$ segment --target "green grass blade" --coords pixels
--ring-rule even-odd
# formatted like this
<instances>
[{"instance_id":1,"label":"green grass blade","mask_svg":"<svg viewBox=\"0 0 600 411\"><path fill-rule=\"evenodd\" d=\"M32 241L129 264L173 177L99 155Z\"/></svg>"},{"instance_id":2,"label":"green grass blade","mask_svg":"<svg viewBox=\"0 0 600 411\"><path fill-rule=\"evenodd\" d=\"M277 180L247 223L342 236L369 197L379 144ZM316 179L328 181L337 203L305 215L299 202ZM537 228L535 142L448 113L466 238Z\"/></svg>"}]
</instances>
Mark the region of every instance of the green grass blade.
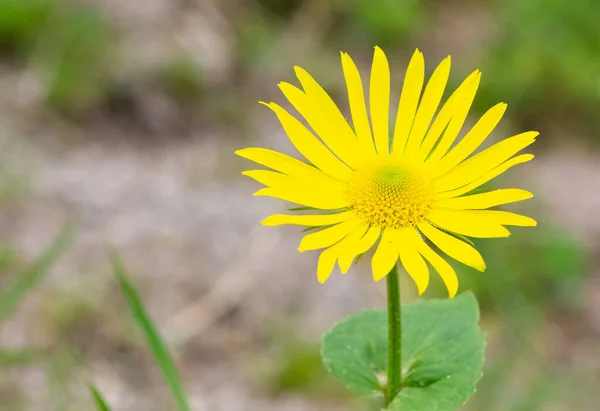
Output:
<instances>
[{"instance_id":1,"label":"green grass blade","mask_svg":"<svg viewBox=\"0 0 600 411\"><path fill-rule=\"evenodd\" d=\"M110 257L113 267L120 284L122 290L132 310L134 318L140 327L150 347L153 356L171 390L174 397L178 405L178 411L188 411L190 410L178 372L164 342L156 330L145 309L141 299L136 289L129 279L122 263L117 253L112 251Z\"/></svg>"},{"instance_id":2,"label":"green grass blade","mask_svg":"<svg viewBox=\"0 0 600 411\"><path fill-rule=\"evenodd\" d=\"M88 388L98 411L111 411L111 409L108 405L104 398L97 388L93 383L89 382L88 384Z\"/></svg>"},{"instance_id":3,"label":"green grass blade","mask_svg":"<svg viewBox=\"0 0 600 411\"><path fill-rule=\"evenodd\" d=\"M73 240L75 229L75 224L69 223L63 227L61 231L43 254L20 274L16 280L0 293L0 322L7 318L18 306L21 301L27 294L44 276L63 253Z\"/></svg>"}]
</instances>

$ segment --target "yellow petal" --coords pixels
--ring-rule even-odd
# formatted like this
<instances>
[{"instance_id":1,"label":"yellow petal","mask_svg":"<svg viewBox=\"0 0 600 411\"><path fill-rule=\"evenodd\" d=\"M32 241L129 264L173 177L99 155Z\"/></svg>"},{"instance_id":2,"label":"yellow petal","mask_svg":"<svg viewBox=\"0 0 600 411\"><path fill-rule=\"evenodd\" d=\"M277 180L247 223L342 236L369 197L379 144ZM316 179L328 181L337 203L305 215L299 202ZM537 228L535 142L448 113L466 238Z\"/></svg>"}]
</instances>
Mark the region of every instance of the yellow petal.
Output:
<instances>
[{"instance_id":1,"label":"yellow petal","mask_svg":"<svg viewBox=\"0 0 600 411\"><path fill-rule=\"evenodd\" d=\"M413 158L416 154L422 142L442 98L450 72L451 59L448 55L438 66L432 75L426 87L413 124L403 156L407 158Z\"/></svg>"},{"instance_id":2,"label":"yellow petal","mask_svg":"<svg viewBox=\"0 0 600 411\"><path fill-rule=\"evenodd\" d=\"M367 112L363 87L362 81L358 70L355 64L349 55L345 53L341 53L342 66L347 86L350 109L354 127L361 153L367 160L375 156L376 152L369 122L369 118Z\"/></svg>"},{"instance_id":3,"label":"yellow petal","mask_svg":"<svg viewBox=\"0 0 600 411\"><path fill-rule=\"evenodd\" d=\"M501 189L493 191L461 197L457 197L449 199L445 199L438 202L437 206L445 208L460 209L485 209L496 206L524 200L532 198L533 194L525 190L519 189Z\"/></svg>"},{"instance_id":4,"label":"yellow petal","mask_svg":"<svg viewBox=\"0 0 600 411\"><path fill-rule=\"evenodd\" d=\"M267 170L245 170L241 174L249 177L260 183L270 187L288 186L295 183L302 185L302 183L291 177L280 173Z\"/></svg>"},{"instance_id":5,"label":"yellow petal","mask_svg":"<svg viewBox=\"0 0 600 411\"><path fill-rule=\"evenodd\" d=\"M319 193L306 189L301 189L297 186L293 187L281 187L273 188L269 187L259 190L252 195L257 196L266 196L276 198L300 205L323 210L336 210L344 208L348 206L348 202L345 198L323 193Z\"/></svg>"},{"instance_id":6,"label":"yellow petal","mask_svg":"<svg viewBox=\"0 0 600 411\"><path fill-rule=\"evenodd\" d=\"M422 241L414 228L411 227L400 230L398 242L398 253L403 267L413 280L417 286L418 294L422 295L427 288L429 283L429 268L417 250L416 246L418 241Z\"/></svg>"},{"instance_id":7,"label":"yellow petal","mask_svg":"<svg viewBox=\"0 0 600 411\"><path fill-rule=\"evenodd\" d=\"M342 273L346 273L356 257L370 249L375 243L379 237L381 232L381 228L376 226L371 226L365 234L357 241L355 245L351 246L340 255L339 262Z\"/></svg>"},{"instance_id":8,"label":"yellow petal","mask_svg":"<svg viewBox=\"0 0 600 411\"><path fill-rule=\"evenodd\" d=\"M358 218L352 218L333 226L307 235L302 239L297 251L301 252L330 247L350 234L363 222Z\"/></svg>"},{"instance_id":9,"label":"yellow petal","mask_svg":"<svg viewBox=\"0 0 600 411\"><path fill-rule=\"evenodd\" d=\"M448 290L449 298L453 298L456 294L458 290L458 279L456 273L447 261L446 261L434 251L423 241L419 238L417 242L416 242L419 253L425 257L441 277Z\"/></svg>"},{"instance_id":10,"label":"yellow petal","mask_svg":"<svg viewBox=\"0 0 600 411\"><path fill-rule=\"evenodd\" d=\"M477 215L475 211L467 210L454 210L437 208L428 215L428 220L437 226L449 231L468 236L478 238L485 238L508 237L511 233L499 223Z\"/></svg>"},{"instance_id":11,"label":"yellow petal","mask_svg":"<svg viewBox=\"0 0 600 411\"><path fill-rule=\"evenodd\" d=\"M324 142L341 160L352 167L356 167L360 159L360 153L358 149L358 141L353 131L336 105L327 93L304 69L295 66L295 72L306 93L303 97L300 93L291 95L285 94L292 104L305 119Z\"/></svg>"},{"instance_id":12,"label":"yellow petal","mask_svg":"<svg viewBox=\"0 0 600 411\"><path fill-rule=\"evenodd\" d=\"M438 146L445 145L451 140L450 145L454 140L464 122L466 115L474 97L481 76L479 71L475 71L465 79L461 85L457 88L442 107L423 141L415 157L418 162L424 162L431 150L438 141L445 129L443 140L439 142ZM447 150L449 146L444 149L444 155Z\"/></svg>"},{"instance_id":13,"label":"yellow petal","mask_svg":"<svg viewBox=\"0 0 600 411\"><path fill-rule=\"evenodd\" d=\"M340 255L344 253L350 245L351 241L351 237L355 235L352 233L334 245L330 247L323 251L319 257L318 263L317 272L318 279L320 283L324 283L329 277L335 265L335 262L339 259Z\"/></svg>"},{"instance_id":14,"label":"yellow petal","mask_svg":"<svg viewBox=\"0 0 600 411\"><path fill-rule=\"evenodd\" d=\"M352 173L351 169L341 161L318 140L302 123L292 116L280 106L274 103L262 103L275 112L291 142L306 159L323 171L333 177L344 181L348 181Z\"/></svg>"},{"instance_id":15,"label":"yellow petal","mask_svg":"<svg viewBox=\"0 0 600 411\"><path fill-rule=\"evenodd\" d=\"M342 191L346 185L346 183L331 177L319 169L292 157L279 152L263 148L246 148L235 151L235 155L248 159L257 163L306 182L322 181L326 181L328 185L333 186Z\"/></svg>"},{"instance_id":16,"label":"yellow petal","mask_svg":"<svg viewBox=\"0 0 600 411\"><path fill-rule=\"evenodd\" d=\"M462 195L471 191L500 175L513 166L527 162L535 157L531 154L524 154L515 157L507 161L468 184L457 189L437 194L437 198L441 200L442 199L453 198Z\"/></svg>"},{"instance_id":17,"label":"yellow petal","mask_svg":"<svg viewBox=\"0 0 600 411\"><path fill-rule=\"evenodd\" d=\"M377 249L372 258L372 272L375 281L378 281L386 276L394 266L398 260L398 254L397 231L392 228L386 228L384 231Z\"/></svg>"},{"instance_id":18,"label":"yellow petal","mask_svg":"<svg viewBox=\"0 0 600 411\"><path fill-rule=\"evenodd\" d=\"M321 253L318 260L317 271L317 278L320 283L324 283L328 279L332 272L335 266L335 263L338 257L338 251L335 246L328 248Z\"/></svg>"},{"instance_id":19,"label":"yellow petal","mask_svg":"<svg viewBox=\"0 0 600 411\"><path fill-rule=\"evenodd\" d=\"M437 164L441 158L445 155L456 139L464 123L480 83L482 73L477 70L466 79L460 87L464 87L464 93L457 99L450 122L438 144L433 150L430 156L427 158L426 163L431 166Z\"/></svg>"},{"instance_id":20,"label":"yellow petal","mask_svg":"<svg viewBox=\"0 0 600 411\"><path fill-rule=\"evenodd\" d=\"M268 217L262 221L262 225L267 226L293 225L310 226L316 227L317 226L324 226L336 224L347 220L355 216L354 211L346 211L338 213L325 215L288 215L276 214Z\"/></svg>"},{"instance_id":21,"label":"yellow petal","mask_svg":"<svg viewBox=\"0 0 600 411\"><path fill-rule=\"evenodd\" d=\"M390 139L389 136L389 110L390 88L390 74L389 65L386 56L379 47L375 47L370 80L370 109L375 145L378 154L381 156L389 154Z\"/></svg>"},{"instance_id":22,"label":"yellow petal","mask_svg":"<svg viewBox=\"0 0 600 411\"><path fill-rule=\"evenodd\" d=\"M394 129L393 146L393 155L402 155L412 126L419 101L424 81L424 61L423 54L417 49L413 55L409 64L407 70L402 88Z\"/></svg>"},{"instance_id":23,"label":"yellow petal","mask_svg":"<svg viewBox=\"0 0 600 411\"><path fill-rule=\"evenodd\" d=\"M480 253L472 246L434 227L428 223L423 223L418 225L419 230L434 244L442 251L459 262L474 268L480 271L484 271L486 269L486 265Z\"/></svg>"},{"instance_id":24,"label":"yellow petal","mask_svg":"<svg viewBox=\"0 0 600 411\"><path fill-rule=\"evenodd\" d=\"M361 239L368 230L369 228L369 224L363 222L356 228L357 229L345 238L345 244L344 248L340 253L338 261L342 274L346 273L350 267L355 256L353 252L357 247ZM343 256L348 256L348 255L352 255L354 256L349 259Z\"/></svg>"},{"instance_id":25,"label":"yellow petal","mask_svg":"<svg viewBox=\"0 0 600 411\"><path fill-rule=\"evenodd\" d=\"M293 191L297 192L296 198L302 198L317 204L327 204L334 203L338 208L345 207L347 203L345 191L330 185L324 180L316 180L311 183L307 183L277 172L266 170L248 170L241 173L249 177L266 186L285 193ZM331 205L327 205L325 209L330 209ZM321 207L310 206L317 208L323 208Z\"/></svg>"},{"instance_id":26,"label":"yellow petal","mask_svg":"<svg viewBox=\"0 0 600 411\"><path fill-rule=\"evenodd\" d=\"M328 248L321 253L318 263L317 274L319 282L324 283L329 277L335 265L335 263L340 257L342 255L348 251L349 247L353 246L353 238L360 236L364 233L366 224L361 223L354 231L334 245Z\"/></svg>"},{"instance_id":27,"label":"yellow petal","mask_svg":"<svg viewBox=\"0 0 600 411\"><path fill-rule=\"evenodd\" d=\"M474 210L472 211L462 211L464 212L468 212L477 218L481 218L496 224L506 225L513 226L536 226L537 222L533 219L529 217L509 212L496 210Z\"/></svg>"},{"instance_id":28,"label":"yellow petal","mask_svg":"<svg viewBox=\"0 0 600 411\"><path fill-rule=\"evenodd\" d=\"M534 142L538 134L537 132L527 132L506 139L486 149L458 165L440 177L436 179L434 183L437 191L448 191L465 185L485 174Z\"/></svg>"},{"instance_id":29,"label":"yellow petal","mask_svg":"<svg viewBox=\"0 0 600 411\"><path fill-rule=\"evenodd\" d=\"M507 105L504 103L500 103L487 111L459 143L444 156L435 166L437 175L441 175L457 165L475 151L494 129L501 119L506 110Z\"/></svg>"}]
</instances>

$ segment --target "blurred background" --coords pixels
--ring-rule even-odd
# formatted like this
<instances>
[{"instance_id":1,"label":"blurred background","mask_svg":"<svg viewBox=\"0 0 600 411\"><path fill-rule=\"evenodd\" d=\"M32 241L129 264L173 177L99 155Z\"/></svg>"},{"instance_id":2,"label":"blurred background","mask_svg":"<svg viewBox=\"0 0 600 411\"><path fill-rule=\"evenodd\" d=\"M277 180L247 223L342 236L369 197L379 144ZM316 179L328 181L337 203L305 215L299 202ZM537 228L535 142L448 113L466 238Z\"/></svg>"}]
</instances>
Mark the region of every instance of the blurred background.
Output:
<instances>
[{"instance_id":1,"label":"blurred background","mask_svg":"<svg viewBox=\"0 0 600 411\"><path fill-rule=\"evenodd\" d=\"M300 254L295 250L302 233L296 228L264 228L258 222L285 207L280 201L250 197L258 186L239 174L250 164L232 154L235 148L261 146L295 153L274 117L258 100L284 102L276 86L279 81L294 81L293 65L306 67L348 113L338 52L349 52L367 77L374 45L381 45L391 61L393 90L399 91L407 62L416 47L424 51L428 73L449 53L453 58L452 87L477 68L484 74L470 121L497 102L508 102L507 115L489 141L530 129L542 132L533 149L536 160L512 171L492 186L517 186L535 192L536 198L510 208L534 216L540 223L536 229L514 229L510 240L476 241L489 267L484 274L457 265L462 290L474 290L481 304L483 327L488 336L486 372L465 411L597 411L600 382L600 140L600 2L593 0L348 0L0 0L0 292L17 290L23 298L0 310L0 411L94 410L85 382L92 378L115 410L150 411L173 410L175 406L124 299L106 257L106 244L116 246L150 313L174 355L194 410L229 411L377 410L377 405L357 399L326 374L319 357L320 337L333 323L360 309L385 306L385 285L373 283L364 260L343 278L337 271L324 286L315 279L317 252ZM75 219L78 224L73 241L37 263L66 222ZM403 283L404 302L416 298L415 286L405 277ZM427 299L447 295L435 275Z\"/></svg>"}]
</instances>

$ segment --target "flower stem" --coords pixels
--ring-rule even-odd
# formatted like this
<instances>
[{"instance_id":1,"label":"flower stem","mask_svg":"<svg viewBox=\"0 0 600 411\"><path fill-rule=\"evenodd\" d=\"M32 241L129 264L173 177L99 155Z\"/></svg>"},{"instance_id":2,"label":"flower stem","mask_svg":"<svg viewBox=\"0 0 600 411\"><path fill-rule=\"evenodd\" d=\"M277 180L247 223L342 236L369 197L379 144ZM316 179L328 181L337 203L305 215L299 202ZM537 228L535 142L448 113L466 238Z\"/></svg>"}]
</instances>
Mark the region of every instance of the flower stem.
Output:
<instances>
[{"instance_id":1,"label":"flower stem","mask_svg":"<svg viewBox=\"0 0 600 411\"><path fill-rule=\"evenodd\" d=\"M395 265L386 277L387 285L388 315L388 367L387 380L386 405L389 405L398 394L401 388L402 366L402 355L401 310L401 306L397 265Z\"/></svg>"}]
</instances>

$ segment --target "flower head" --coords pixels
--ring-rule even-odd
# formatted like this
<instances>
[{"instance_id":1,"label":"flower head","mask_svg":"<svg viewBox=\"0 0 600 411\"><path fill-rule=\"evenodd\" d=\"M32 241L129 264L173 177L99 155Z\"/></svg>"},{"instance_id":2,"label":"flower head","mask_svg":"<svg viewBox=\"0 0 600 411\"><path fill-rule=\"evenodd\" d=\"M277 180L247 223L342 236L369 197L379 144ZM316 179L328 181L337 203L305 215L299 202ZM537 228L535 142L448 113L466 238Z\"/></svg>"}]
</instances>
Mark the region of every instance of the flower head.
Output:
<instances>
[{"instance_id":1,"label":"flower head","mask_svg":"<svg viewBox=\"0 0 600 411\"><path fill-rule=\"evenodd\" d=\"M372 270L375 281L384 277L399 260L415 282L421 295L429 283L429 264L440 274L452 298L458 290L458 281L455 271L440 254L444 254L481 271L486 270L481 254L464 237L489 238L510 236L505 226L535 226L536 222L528 217L488 208L531 198L532 194L522 189L503 189L475 194L471 192L513 166L532 160L533 154L517 154L534 142L538 132L526 132L506 139L479 152L475 152L498 124L506 109L506 104L500 103L488 110L461 139L457 141L480 82L481 74L478 70L469 75L438 110L449 76L451 59L447 57L436 68L426 84L423 54L418 49L412 57L405 76L394 125L390 130L389 106L390 98L390 71L384 52L376 46L370 78L368 111L359 71L348 54L342 53L342 66L348 90L352 127L324 89L303 69L295 67L302 90L288 83L280 83L279 88L312 130L275 103L263 103L276 114L293 144L307 162L262 147L242 149L235 153L271 169L246 171L242 173L267 186L254 194L274 197L304 206L302 213L272 215L262 222L268 226L288 224L319 228L306 235L300 243L299 251L323 249L319 258L317 271L319 282L327 281L337 261L342 273L346 273L356 257L373 248Z\"/></svg>"}]
</instances>

